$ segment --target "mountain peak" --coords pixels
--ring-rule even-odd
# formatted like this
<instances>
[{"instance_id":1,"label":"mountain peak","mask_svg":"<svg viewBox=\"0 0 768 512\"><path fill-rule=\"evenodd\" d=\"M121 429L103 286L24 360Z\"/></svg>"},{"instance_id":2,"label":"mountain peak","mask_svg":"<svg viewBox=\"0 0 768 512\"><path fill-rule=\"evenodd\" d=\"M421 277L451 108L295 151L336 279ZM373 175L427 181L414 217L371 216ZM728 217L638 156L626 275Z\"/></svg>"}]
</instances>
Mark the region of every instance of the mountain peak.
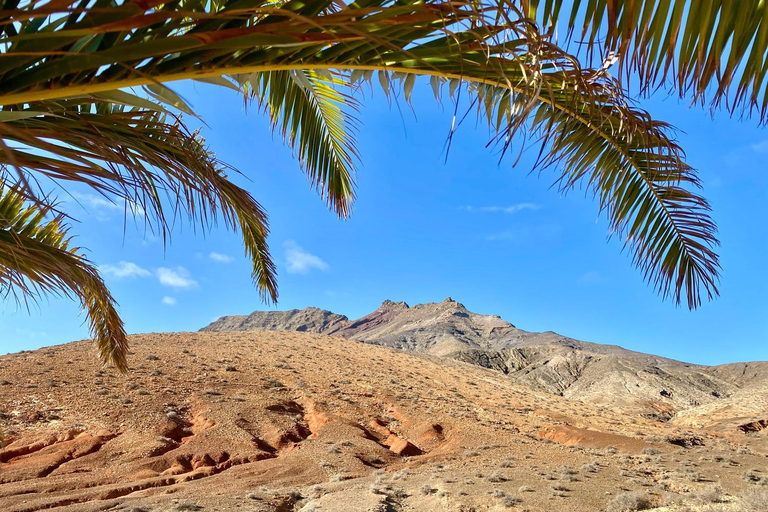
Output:
<instances>
[{"instance_id":1,"label":"mountain peak","mask_svg":"<svg viewBox=\"0 0 768 512\"><path fill-rule=\"evenodd\" d=\"M380 309L390 310L395 309L408 309L411 307L407 303L403 301L397 302L392 301L388 299L383 301L379 308Z\"/></svg>"},{"instance_id":2,"label":"mountain peak","mask_svg":"<svg viewBox=\"0 0 768 512\"><path fill-rule=\"evenodd\" d=\"M463 304L455 300L450 296L439 303L431 303L435 305L448 307L463 310L467 309Z\"/></svg>"}]
</instances>

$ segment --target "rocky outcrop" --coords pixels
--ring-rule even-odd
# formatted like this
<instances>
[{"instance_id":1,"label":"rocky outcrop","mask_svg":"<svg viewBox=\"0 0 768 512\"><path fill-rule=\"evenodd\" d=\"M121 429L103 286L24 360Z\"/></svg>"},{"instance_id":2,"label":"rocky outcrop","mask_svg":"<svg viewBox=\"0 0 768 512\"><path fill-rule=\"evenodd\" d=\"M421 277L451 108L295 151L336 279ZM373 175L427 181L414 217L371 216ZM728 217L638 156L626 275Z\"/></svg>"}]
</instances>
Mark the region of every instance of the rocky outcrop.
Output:
<instances>
[{"instance_id":1,"label":"rocky outcrop","mask_svg":"<svg viewBox=\"0 0 768 512\"><path fill-rule=\"evenodd\" d=\"M257 311L247 315L222 317L202 329L203 332L214 331L239 331L258 330L281 331L292 331L325 334L333 334L347 325L349 321L346 316L336 314L326 310L311 307L301 310L294 309L287 311Z\"/></svg>"}]
</instances>

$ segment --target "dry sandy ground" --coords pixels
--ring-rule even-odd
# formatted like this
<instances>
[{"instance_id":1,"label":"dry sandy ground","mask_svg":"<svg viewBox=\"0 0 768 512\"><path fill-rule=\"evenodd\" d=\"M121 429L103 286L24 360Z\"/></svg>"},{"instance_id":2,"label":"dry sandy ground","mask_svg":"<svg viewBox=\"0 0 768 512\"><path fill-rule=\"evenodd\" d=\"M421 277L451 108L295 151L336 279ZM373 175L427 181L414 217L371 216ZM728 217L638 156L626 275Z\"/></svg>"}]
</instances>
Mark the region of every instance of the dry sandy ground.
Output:
<instances>
[{"instance_id":1,"label":"dry sandy ground","mask_svg":"<svg viewBox=\"0 0 768 512\"><path fill-rule=\"evenodd\" d=\"M0 452L0 511L15 512L49 509L77 511L347 511L600 511L621 512L641 509L763 512L768 509L768 429L747 434L732 426L754 418L727 417L740 408L701 411L663 424L611 407L600 407L515 386L503 374L455 361L423 357L335 337L287 332L155 333L132 337L131 371L126 376L98 365L89 342L80 342L0 357L0 420L7 444ZM764 400L768 390L756 390L755 399Z\"/></svg>"}]
</instances>

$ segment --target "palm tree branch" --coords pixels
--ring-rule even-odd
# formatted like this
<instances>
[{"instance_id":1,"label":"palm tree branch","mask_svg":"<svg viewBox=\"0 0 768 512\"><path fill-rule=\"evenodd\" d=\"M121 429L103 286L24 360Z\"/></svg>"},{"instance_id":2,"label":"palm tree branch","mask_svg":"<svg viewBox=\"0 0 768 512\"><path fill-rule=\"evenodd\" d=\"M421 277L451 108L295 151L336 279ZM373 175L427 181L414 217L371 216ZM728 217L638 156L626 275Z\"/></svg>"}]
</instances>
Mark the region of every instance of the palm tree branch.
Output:
<instances>
[{"instance_id":1,"label":"palm tree branch","mask_svg":"<svg viewBox=\"0 0 768 512\"><path fill-rule=\"evenodd\" d=\"M291 147L297 149L300 162L305 169L311 183L328 202L329 206L341 217L349 216L354 198L354 160L360 158L355 148L354 132L357 121L347 110L357 110L356 99L337 90L334 86L345 86L344 81L332 75L324 76L311 71L297 70L252 74L248 76L251 94L269 114L274 127L279 129L283 137Z\"/></svg>"},{"instance_id":2,"label":"palm tree branch","mask_svg":"<svg viewBox=\"0 0 768 512\"><path fill-rule=\"evenodd\" d=\"M681 97L691 95L695 103L709 104L713 109L723 105L731 112L757 112L763 120L768 114L768 63L765 58L768 53L768 4L761 0L673 0L665 2L640 2L629 0L572 1L569 7L563 8L563 1L524 0L522 8L551 27L561 23L568 31L568 40L577 38L586 58L598 65L611 53L617 54L621 77L639 76L643 92L652 92L656 87L668 84L677 89Z\"/></svg>"},{"instance_id":3,"label":"palm tree branch","mask_svg":"<svg viewBox=\"0 0 768 512\"><path fill-rule=\"evenodd\" d=\"M289 69L340 68L345 64L353 65L371 49L378 49L376 60L391 65L397 65L389 57L399 52L398 60L408 55L404 48L426 44L422 39L435 34L453 38L445 27L462 22L476 23L490 7L477 8L469 2L403 5L380 0L364 8L346 9L330 14L310 16L318 8L312 3L295 12L285 9L265 13L259 5L240 11L239 18L225 8L218 12L200 12L206 19L191 27L171 11L148 11L144 16L168 15L154 26L156 38L148 39L143 31L122 31L112 45L91 47L76 44L82 37L81 33L60 37L60 27L49 30L45 24L33 34L26 34L0 41L8 45L7 51L0 54L0 93L4 105L25 103L30 99L51 99L182 79L225 74L277 71ZM114 25L101 26L93 13L86 12L79 24L93 33L115 29ZM67 91L65 95L53 94L38 87L41 82L48 83L45 89ZM39 97L24 95L24 90L39 93ZM57 37L39 37L50 31ZM116 15L124 11L115 7ZM216 72L208 74L212 65ZM102 88L108 81L112 87Z\"/></svg>"},{"instance_id":4,"label":"palm tree branch","mask_svg":"<svg viewBox=\"0 0 768 512\"><path fill-rule=\"evenodd\" d=\"M699 307L703 295L710 299L718 293L719 261L714 251L716 226L709 215L710 207L706 200L688 189L701 187L695 171L685 163L682 150L670 135L671 127L665 123L653 121L647 113L632 107L616 81L592 71L561 66L541 74L541 94L531 97L529 88L521 90L475 83L471 85L480 112L499 134L498 139L506 149L517 131L524 127L539 135L542 148L536 167L540 168L555 167L559 169L561 190L567 191L582 183L588 186L599 199L601 209L607 213L612 232L622 236L632 249L634 262L662 296L672 296L677 304L684 302L691 308Z\"/></svg>"},{"instance_id":5,"label":"palm tree branch","mask_svg":"<svg viewBox=\"0 0 768 512\"><path fill-rule=\"evenodd\" d=\"M116 303L96 269L88 260L78 253L80 248L69 246L68 228L63 224L63 218L60 214L46 221L52 212L52 207L28 206L22 194L4 186L0 191L0 288L6 295L10 293L21 293L25 301L47 293L62 293L79 298L84 308L102 361L114 365L121 371L127 371L126 357L128 346L127 337L121 320L116 309Z\"/></svg>"},{"instance_id":6,"label":"palm tree branch","mask_svg":"<svg viewBox=\"0 0 768 512\"><path fill-rule=\"evenodd\" d=\"M44 114L0 123L0 135L9 149L0 155L0 165L5 167L2 177L4 181L11 181L10 168L23 177L51 179L55 183L81 183L108 197L116 196L134 205L143 213L150 229L158 229L165 240L179 215L185 214L193 227L199 226L206 231L221 218L228 228L240 228L246 244L246 250L252 259L254 279L264 299L277 300L275 269L267 248L268 223L266 213L251 195L227 179L225 171L232 170L220 162L208 151L199 135L188 132L178 117L169 123L164 114L143 109L123 109L112 106L110 112L93 112L91 101L73 100L65 110L45 102L34 104L33 109ZM39 198L39 192L22 186L20 191L32 202ZM20 147L10 147L8 143L15 143Z\"/></svg>"}]
</instances>

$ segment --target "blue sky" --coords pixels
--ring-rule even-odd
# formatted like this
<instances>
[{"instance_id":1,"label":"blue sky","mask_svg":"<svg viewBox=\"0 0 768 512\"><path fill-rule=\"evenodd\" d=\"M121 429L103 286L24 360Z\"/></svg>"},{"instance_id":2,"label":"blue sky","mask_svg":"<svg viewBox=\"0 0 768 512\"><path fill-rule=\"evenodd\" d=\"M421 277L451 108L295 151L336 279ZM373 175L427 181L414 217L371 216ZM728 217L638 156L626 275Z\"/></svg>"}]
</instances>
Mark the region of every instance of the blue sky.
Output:
<instances>
[{"instance_id":1,"label":"blue sky","mask_svg":"<svg viewBox=\"0 0 768 512\"><path fill-rule=\"evenodd\" d=\"M446 161L445 144L453 111L449 104L437 105L426 82L421 81L414 92L414 112L403 104L390 106L380 91L365 96L358 139L362 158L358 178L358 199L351 219L339 221L310 187L290 152L255 107L245 113L240 96L231 91L191 82L174 86L206 122L202 132L218 157L240 169L248 179L239 179L270 212L272 250L279 267L280 300L275 310L316 306L357 318L375 309L385 299L414 303L440 301L449 295L477 313L498 314L520 328L532 331L552 330L577 339L605 343L697 363L712 364L748 360L768 360L767 277L764 267L766 249L765 222L768 217L768 133L754 121L737 121L720 114L713 121L707 113L661 94L643 103L656 117L676 125L690 164L699 169L719 227L723 273L720 298L692 312L663 301L646 285L617 240L607 241L607 223L598 215L596 203L581 190L562 197L553 186L554 172L530 173L536 147L526 150L516 167L485 147L490 135L485 125L469 120L458 130ZM72 227L78 244L88 248L88 256L102 267L130 333L197 330L222 314L244 314L264 307L250 281L249 268L238 235L221 227L204 236L183 224L175 229L170 246L130 222L123 231L123 211L84 190L77 190L70 212L81 221ZM88 334L76 302L50 297L28 311L6 300L0 318L4 353L86 338Z\"/></svg>"}]
</instances>

